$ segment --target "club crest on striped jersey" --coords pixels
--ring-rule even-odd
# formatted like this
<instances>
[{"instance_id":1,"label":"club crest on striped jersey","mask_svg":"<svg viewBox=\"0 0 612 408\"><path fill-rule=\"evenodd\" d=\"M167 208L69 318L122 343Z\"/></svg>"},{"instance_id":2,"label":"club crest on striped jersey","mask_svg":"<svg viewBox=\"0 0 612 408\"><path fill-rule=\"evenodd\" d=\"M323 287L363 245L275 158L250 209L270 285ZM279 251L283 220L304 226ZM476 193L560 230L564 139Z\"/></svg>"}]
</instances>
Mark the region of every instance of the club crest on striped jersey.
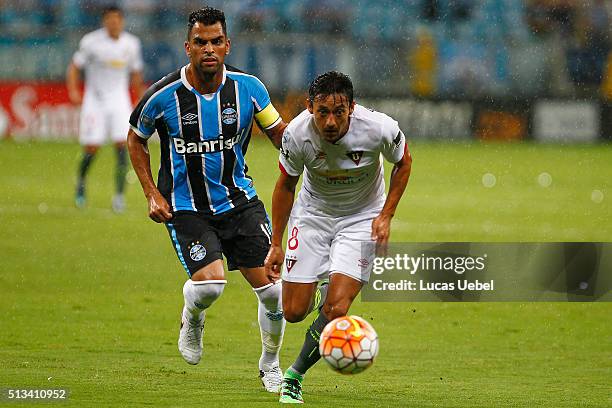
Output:
<instances>
[{"instance_id":1,"label":"club crest on striped jersey","mask_svg":"<svg viewBox=\"0 0 612 408\"><path fill-rule=\"evenodd\" d=\"M223 123L227 125L230 125L236 123L237 119L237 111L232 107L228 107L223 110L221 114L221 118Z\"/></svg>"},{"instance_id":2,"label":"club crest on striped jersey","mask_svg":"<svg viewBox=\"0 0 612 408\"><path fill-rule=\"evenodd\" d=\"M356 165L358 165L363 155L363 151L350 151L352 152L347 152L346 154L350 160L351 159Z\"/></svg>"}]
</instances>

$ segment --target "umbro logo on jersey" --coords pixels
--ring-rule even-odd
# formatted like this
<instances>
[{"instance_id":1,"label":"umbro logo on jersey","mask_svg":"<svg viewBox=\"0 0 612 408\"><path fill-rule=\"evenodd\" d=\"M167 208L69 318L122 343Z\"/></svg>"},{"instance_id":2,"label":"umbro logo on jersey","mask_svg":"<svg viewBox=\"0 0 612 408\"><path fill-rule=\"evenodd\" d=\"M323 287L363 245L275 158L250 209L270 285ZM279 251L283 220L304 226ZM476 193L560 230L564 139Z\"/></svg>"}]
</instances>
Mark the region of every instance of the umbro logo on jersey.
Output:
<instances>
[{"instance_id":1,"label":"umbro logo on jersey","mask_svg":"<svg viewBox=\"0 0 612 408\"><path fill-rule=\"evenodd\" d=\"M198 115L193 113L188 113L182 116L182 124L183 126L197 124L197 121Z\"/></svg>"},{"instance_id":2,"label":"umbro logo on jersey","mask_svg":"<svg viewBox=\"0 0 612 408\"><path fill-rule=\"evenodd\" d=\"M353 151L351 152L347 152L346 155L357 165L358 165L363 155L363 151Z\"/></svg>"}]
</instances>

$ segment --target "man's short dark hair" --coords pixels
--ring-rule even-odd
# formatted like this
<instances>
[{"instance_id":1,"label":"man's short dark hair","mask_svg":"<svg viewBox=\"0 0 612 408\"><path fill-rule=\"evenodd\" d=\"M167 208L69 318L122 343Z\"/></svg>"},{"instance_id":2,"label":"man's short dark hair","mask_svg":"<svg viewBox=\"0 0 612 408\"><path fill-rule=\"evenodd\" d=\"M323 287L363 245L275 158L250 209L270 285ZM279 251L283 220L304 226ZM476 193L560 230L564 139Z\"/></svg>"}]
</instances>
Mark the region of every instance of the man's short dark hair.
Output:
<instances>
[{"instance_id":1,"label":"man's short dark hair","mask_svg":"<svg viewBox=\"0 0 612 408\"><path fill-rule=\"evenodd\" d=\"M113 4L111 5L105 6L102 11L102 15L103 17L110 13L116 12L122 15L123 15L123 10L117 5Z\"/></svg>"},{"instance_id":2,"label":"man's short dark hair","mask_svg":"<svg viewBox=\"0 0 612 408\"><path fill-rule=\"evenodd\" d=\"M187 41L189 39L192 29L196 22L200 23L207 26L213 25L220 21L224 36L227 36L226 22L224 12L218 9L213 8L208 6L201 9L192 12L189 16L188 22Z\"/></svg>"},{"instance_id":3,"label":"man's short dark hair","mask_svg":"<svg viewBox=\"0 0 612 408\"><path fill-rule=\"evenodd\" d=\"M317 77L311 84L309 88L309 102L312 104L316 98L323 96L324 97L334 94L344 94L347 98L350 106L353 101L353 87L351 79L348 75L335 71L329 71Z\"/></svg>"}]
</instances>

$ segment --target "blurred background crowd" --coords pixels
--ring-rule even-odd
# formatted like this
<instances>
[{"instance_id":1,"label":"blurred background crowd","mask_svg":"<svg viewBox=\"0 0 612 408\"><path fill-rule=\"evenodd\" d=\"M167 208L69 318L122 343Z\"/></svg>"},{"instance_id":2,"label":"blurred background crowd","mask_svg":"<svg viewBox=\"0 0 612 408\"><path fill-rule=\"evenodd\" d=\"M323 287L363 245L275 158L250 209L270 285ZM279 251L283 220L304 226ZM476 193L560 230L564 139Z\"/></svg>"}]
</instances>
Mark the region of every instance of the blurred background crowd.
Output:
<instances>
[{"instance_id":1,"label":"blurred background crowd","mask_svg":"<svg viewBox=\"0 0 612 408\"><path fill-rule=\"evenodd\" d=\"M302 90L315 75L331 68L340 69L352 75L361 94L372 96L392 95L442 98L558 96L594 96L612 97L612 62L610 55L610 21L612 2L604 0L330 0L281 1L277 0L208 1L211 5L225 10L228 21L228 33L235 43L229 63L260 76L272 91L281 94ZM111 2L103 0L0 0L0 80L63 80L66 66L82 35L100 26L100 10ZM204 3L190 0L126 0L113 3L125 9L127 30L139 36L143 42L147 81L154 81L185 62L183 47L187 14Z\"/></svg>"}]
</instances>

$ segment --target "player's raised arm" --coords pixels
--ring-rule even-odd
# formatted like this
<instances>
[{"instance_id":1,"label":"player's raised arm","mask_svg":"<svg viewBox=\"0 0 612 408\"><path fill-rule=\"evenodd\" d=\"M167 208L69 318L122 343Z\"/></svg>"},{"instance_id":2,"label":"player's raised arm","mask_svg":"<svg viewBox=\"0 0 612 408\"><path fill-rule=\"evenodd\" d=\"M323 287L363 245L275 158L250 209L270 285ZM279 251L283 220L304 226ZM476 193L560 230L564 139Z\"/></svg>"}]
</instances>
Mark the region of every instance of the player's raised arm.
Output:
<instances>
[{"instance_id":1,"label":"player's raised arm","mask_svg":"<svg viewBox=\"0 0 612 408\"><path fill-rule=\"evenodd\" d=\"M150 161L150 156L147 139L141 137L136 134L133 129L130 129L127 138L127 143L131 161L143 189L144 194L148 201L149 207L149 217L156 222L160 223L168 221L173 217L168 203L157 188L154 182L151 170Z\"/></svg>"},{"instance_id":2,"label":"player's raised arm","mask_svg":"<svg viewBox=\"0 0 612 408\"><path fill-rule=\"evenodd\" d=\"M382 153L390 162L394 157L401 153L401 158L395 164L391 174L389 191L385 203L381 212L372 222L372 239L377 241L377 253L383 253L389 240L391 220L395 213L398 204L407 186L411 171L412 157L402 132L398 131L397 135L389 147L388 151Z\"/></svg>"}]
</instances>

